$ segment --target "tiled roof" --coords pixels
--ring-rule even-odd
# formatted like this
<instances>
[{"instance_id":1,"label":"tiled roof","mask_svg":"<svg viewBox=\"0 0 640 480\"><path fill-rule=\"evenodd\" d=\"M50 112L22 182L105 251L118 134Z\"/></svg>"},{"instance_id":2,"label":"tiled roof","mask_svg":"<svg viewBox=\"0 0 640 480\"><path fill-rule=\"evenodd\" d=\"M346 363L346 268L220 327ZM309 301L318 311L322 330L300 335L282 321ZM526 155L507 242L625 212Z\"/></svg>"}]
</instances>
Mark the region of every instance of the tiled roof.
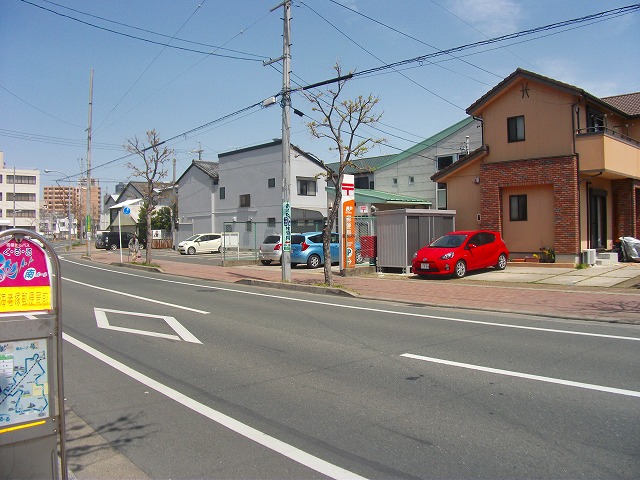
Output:
<instances>
[{"instance_id":1,"label":"tiled roof","mask_svg":"<svg viewBox=\"0 0 640 480\"><path fill-rule=\"evenodd\" d=\"M494 98L501 94L502 90L517 78L529 79L541 82L560 90L567 92L573 95L581 96L597 104L617 110L618 114L632 116L638 115L638 100L632 97L640 96L640 93L608 97L609 99L600 98L593 95L578 87L532 72L519 68L495 86L488 92L466 109L468 114L473 115L477 115L482 106ZM635 110L635 114L630 112Z\"/></svg>"},{"instance_id":2,"label":"tiled roof","mask_svg":"<svg viewBox=\"0 0 640 480\"><path fill-rule=\"evenodd\" d=\"M640 91L635 93L625 94L621 95L606 97L600 98L605 102L622 111L631 116L635 116L640 115Z\"/></svg>"},{"instance_id":3,"label":"tiled roof","mask_svg":"<svg viewBox=\"0 0 640 480\"><path fill-rule=\"evenodd\" d=\"M194 160L192 164L200 169L209 176L213 178L218 178L218 168L219 164L217 162L199 161Z\"/></svg>"}]
</instances>

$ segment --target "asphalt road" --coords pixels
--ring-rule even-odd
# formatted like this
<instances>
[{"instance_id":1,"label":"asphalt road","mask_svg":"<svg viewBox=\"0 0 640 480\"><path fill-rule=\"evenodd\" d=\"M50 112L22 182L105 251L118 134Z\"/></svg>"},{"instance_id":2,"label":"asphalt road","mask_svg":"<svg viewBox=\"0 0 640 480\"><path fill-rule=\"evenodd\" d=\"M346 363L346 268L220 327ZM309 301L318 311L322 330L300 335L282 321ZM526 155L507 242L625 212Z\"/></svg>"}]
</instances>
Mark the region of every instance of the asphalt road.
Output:
<instances>
[{"instance_id":1,"label":"asphalt road","mask_svg":"<svg viewBox=\"0 0 640 480\"><path fill-rule=\"evenodd\" d=\"M65 396L68 407L141 472L151 478L559 478L637 478L640 474L640 327L631 325L607 324L407 306L231 285L114 268L68 259L62 261ZM69 466L77 478L92 478L93 459L105 445L83 449L83 437L69 442ZM102 478L124 478L116 471L102 472Z\"/></svg>"}]
</instances>

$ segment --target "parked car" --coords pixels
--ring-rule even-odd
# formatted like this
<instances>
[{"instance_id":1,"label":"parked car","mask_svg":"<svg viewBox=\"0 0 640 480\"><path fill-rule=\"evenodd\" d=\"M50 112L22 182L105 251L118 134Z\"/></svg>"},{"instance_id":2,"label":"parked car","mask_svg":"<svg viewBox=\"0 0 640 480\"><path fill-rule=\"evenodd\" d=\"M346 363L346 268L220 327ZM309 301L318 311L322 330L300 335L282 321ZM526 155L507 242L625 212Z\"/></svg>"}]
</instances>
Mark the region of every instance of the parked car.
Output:
<instances>
[{"instance_id":1,"label":"parked car","mask_svg":"<svg viewBox=\"0 0 640 480\"><path fill-rule=\"evenodd\" d=\"M111 232L103 233L99 239L96 239L96 248L102 248L110 250L116 250L121 248L121 244L120 241L122 241L122 248L128 248L129 241L133 236L133 234L129 232L123 232L113 231ZM99 244L103 246L98 247ZM141 244L142 247L142 241Z\"/></svg>"},{"instance_id":2,"label":"parked car","mask_svg":"<svg viewBox=\"0 0 640 480\"><path fill-rule=\"evenodd\" d=\"M96 233L95 244L95 248L98 249L102 249L106 248L105 245L105 239L106 235L110 232L98 232Z\"/></svg>"},{"instance_id":3,"label":"parked car","mask_svg":"<svg viewBox=\"0 0 640 480\"><path fill-rule=\"evenodd\" d=\"M324 264L323 240L323 236L322 232L308 232L306 233L292 235L291 258L291 265L295 266L299 264L305 263L308 268L317 268ZM340 251L339 246L339 237L338 233L331 233L330 246L330 251L332 263L338 263ZM361 263L363 260L360 250L360 244L356 242L356 263Z\"/></svg>"},{"instance_id":4,"label":"parked car","mask_svg":"<svg viewBox=\"0 0 640 480\"><path fill-rule=\"evenodd\" d=\"M193 255L197 253L205 253L222 252L223 248L222 239L222 235L217 233L204 233L200 234L196 234L179 243L177 249L180 254L184 254Z\"/></svg>"},{"instance_id":5,"label":"parked car","mask_svg":"<svg viewBox=\"0 0 640 480\"><path fill-rule=\"evenodd\" d=\"M509 252L499 232L484 230L477 230L473 231L457 231L451 232L435 240L428 245L420 249L414 256L412 262L412 272L420 276L435 275L452 275L458 278L464 277L467 271L494 267L501 270L505 268L508 260Z\"/></svg>"},{"instance_id":6,"label":"parked car","mask_svg":"<svg viewBox=\"0 0 640 480\"><path fill-rule=\"evenodd\" d=\"M269 265L273 262L280 263L282 254L282 236L279 234L273 234L266 237L260 246L259 251L259 259L263 265Z\"/></svg>"}]
</instances>

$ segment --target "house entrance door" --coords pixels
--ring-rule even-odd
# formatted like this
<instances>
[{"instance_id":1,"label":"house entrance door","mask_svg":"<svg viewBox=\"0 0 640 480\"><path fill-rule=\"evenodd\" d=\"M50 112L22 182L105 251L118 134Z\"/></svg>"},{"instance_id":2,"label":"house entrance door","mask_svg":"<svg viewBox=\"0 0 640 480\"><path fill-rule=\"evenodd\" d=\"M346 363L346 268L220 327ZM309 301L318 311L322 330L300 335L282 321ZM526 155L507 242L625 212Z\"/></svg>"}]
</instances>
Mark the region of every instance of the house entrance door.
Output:
<instances>
[{"instance_id":1,"label":"house entrance door","mask_svg":"<svg viewBox=\"0 0 640 480\"><path fill-rule=\"evenodd\" d=\"M595 189L590 189L589 202L589 247L593 249L606 249L607 232L606 211L606 203L607 193L605 190Z\"/></svg>"}]
</instances>

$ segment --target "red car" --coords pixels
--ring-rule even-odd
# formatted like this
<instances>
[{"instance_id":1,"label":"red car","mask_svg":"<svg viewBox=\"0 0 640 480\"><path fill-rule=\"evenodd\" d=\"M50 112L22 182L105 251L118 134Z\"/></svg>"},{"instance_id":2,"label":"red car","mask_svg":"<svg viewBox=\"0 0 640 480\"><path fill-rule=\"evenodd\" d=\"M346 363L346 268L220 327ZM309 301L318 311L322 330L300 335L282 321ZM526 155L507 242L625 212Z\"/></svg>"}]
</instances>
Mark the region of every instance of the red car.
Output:
<instances>
[{"instance_id":1,"label":"red car","mask_svg":"<svg viewBox=\"0 0 640 480\"><path fill-rule=\"evenodd\" d=\"M474 231L457 231L451 232L437 239L427 246L420 249L414 256L412 263L412 272L420 276L435 275L452 275L458 278L463 278L467 271L492 267L501 270L506 267L509 252L499 232L484 230L476 230Z\"/></svg>"}]
</instances>

